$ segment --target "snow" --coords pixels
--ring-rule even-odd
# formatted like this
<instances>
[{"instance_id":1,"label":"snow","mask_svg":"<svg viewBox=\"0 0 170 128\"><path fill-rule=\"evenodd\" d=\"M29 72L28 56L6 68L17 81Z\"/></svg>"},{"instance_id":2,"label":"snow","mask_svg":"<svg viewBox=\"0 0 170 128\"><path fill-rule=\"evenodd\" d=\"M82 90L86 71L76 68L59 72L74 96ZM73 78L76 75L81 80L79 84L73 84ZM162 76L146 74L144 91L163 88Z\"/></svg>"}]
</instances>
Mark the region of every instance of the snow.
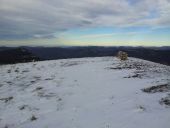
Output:
<instances>
[{"instance_id":1,"label":"snow","mask_svg":"<svg viewBox=\"0 0 170 128\"><path fill-rule=\"evenodd\" d=\"M170 67L139 59L131 58L126 62L122 62L116 58L112 57L98 57L94 58L67 59L57 60L37 62L26 63L10 65L4 65L0 66L0 128L77 128L170 128L170 108L159 103L159 100L169 94L169 92L160 92L153 94L149 94L142 91L141 89L152 86L169 82L170 71ZM128 68L116 69L116 67L127 67L131 64L132 68ZM138 72L141 77L131 77ZM138 69L132 65L141 64L140 68ZM13 96L13 98L5 102L4 98L8 98ZM32 116L36 116L36 120L31 120Z\"/></svg>"}]
</instances>

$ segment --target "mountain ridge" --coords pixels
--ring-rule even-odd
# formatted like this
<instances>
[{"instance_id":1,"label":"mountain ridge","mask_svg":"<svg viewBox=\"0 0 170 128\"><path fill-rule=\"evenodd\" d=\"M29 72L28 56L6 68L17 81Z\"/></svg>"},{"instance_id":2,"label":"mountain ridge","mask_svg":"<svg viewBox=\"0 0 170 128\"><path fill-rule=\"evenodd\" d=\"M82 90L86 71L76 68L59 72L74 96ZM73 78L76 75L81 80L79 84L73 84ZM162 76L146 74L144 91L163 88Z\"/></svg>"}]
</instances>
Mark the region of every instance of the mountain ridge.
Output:
<instances>
[{"instance_id":1,"label":"mountain ridge","mask_svg":"<svg viewBox=\"0 0 170 128\"><path fill-rule=\"evenodd\" d=\"M169 57L170 51L170 47L122 47L124 46L118 47L99 47L95 46L91 47L90 46L88 47L18 47L20 48L19 49L25 49L26 50L38 59L36 60L51 60L62 59L73 58L92 57L112 56L116 56L117 52L121 50L122 51L124 51L128 53L130 57L134 57L152 61L155 62L167 65L170 65L170 55ZM2 59L1 58L8 58L3 52L4 52L7 50L11 51L17 49L18 49L18 48L13 47L14 48L9 48L9 50L6 46L5 48L0 48L1 49L0 52L1 57L0 57L0 63L4 63ZM17 61L15 62L15 60L14 60L9 63L14 63L22 62L22 56L19 57L21 57L21 61ZM16 56L11 54L11 56ZM1 50L4 49L6 50ZM32 60L27 60L30 61Z\"/></svg>"}]
</instances>

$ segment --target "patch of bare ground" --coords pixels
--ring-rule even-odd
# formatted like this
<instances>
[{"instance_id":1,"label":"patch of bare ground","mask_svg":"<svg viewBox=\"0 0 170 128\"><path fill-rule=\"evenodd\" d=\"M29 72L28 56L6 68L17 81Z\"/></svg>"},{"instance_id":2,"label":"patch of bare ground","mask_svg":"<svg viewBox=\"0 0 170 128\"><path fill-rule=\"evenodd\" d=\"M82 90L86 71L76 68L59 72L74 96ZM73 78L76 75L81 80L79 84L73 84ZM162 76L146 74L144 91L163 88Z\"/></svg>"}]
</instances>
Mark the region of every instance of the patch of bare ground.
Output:
<instances>
[{"instance_id":1,"label":"patch of bare ground","mask_svg":"<svg viewBox=\"0 0 170 128\"><path fill-rule=\"evenodd\" d=\"M150 93L165 92L169 92L170 90L170 84L163 84L161 85L153 86L146 88L142 89L143 92ZM170 106L170 94L169 94L165 97L160 99L159 102L162 106L163 105Z\"/></svg>"},{"instance_id":2,"label":"patch of bare ground","mask_svg":"<svg viewBox=\"0 0 170 128\"><path fill-rule=\"evenodd\" d=\"M146 88L142 89L143 92L150 93L162 92L166 92L170 91L170 85L168 84L163 84L161 85L153 86Z\"/></svg>"},{"instance_id":3,"label":"patch of bare ground","mask_svg":"<svg viewBox=\"0 0 170 128\"><path fill-rule=\"evenodd\" d=\"M2 85L4 84L0 84L0 87L4 86Z\"/></svg>"},{"instance_id":4,"label":"patch of bare ground","mask_svg":"<svg viewBox=\"0 0 170 128\"><path fill-rule=\"evenodd\" d=\"M117 70L122 69L134 69L139 70L144 69L148 67L150 67L150 65L145 63L139 62L135 62L128 60L126 61L120 62L116 67L112 67L109 69L119 69Z\"/></svg>"},{"instance_id":5,"label":"patch of bare ground","mask_svg":"<svg viewBox=\"0 0 170 128\"><path fill-rule=\"evenodd\" d=\"M2 98L0 98L0 100L5 102L6 103L12 100L13 98L11 95L10 97Z\"/></svg>"},{"instance_id":6,"label":"patch of bare ground","mask_svg":"<svg viewBox=\"0 0 170 128\"><path fill-rule=\"evenodd\" d=\"M170 94L167 94L169 95L165 97L160 100L159 103L162 105L170 106Z\"/></svg>"},{"instance_id":7,"label":"patch of bare ground","mask_svg":"<svg viewBox=\"0 0 170 128\"><path fill-rule=\"evenodd\" d=\"M69 61L71 62L66 62L61 64L61 67L68 67L78 65L79 63L75 61L76 62L73 61Z\"/></svg>"},{"instance_id":8,"label":"patch of bare ground","mask_svg":"<svg viewBox=\"0 0 170 128\"><path fill-rule=\"evenodd\" d=\"M124 77L122 78L141 78L143 76L140 74L135 74L130 76Z\"/></svg>"},{"instance_id":9,"label":"patch of bare ground","mask_svg":"<svg viewBox=\"0 0 170 128\"><path fill-rule=\"evenodd\" d=\"M135 69L135 73L139 73L145 75L148 73L146 72L157 74L161 73L168 74L169 74L170 70L170 68L164 65L159 65L155 63L147 62L139 61L127 60L125 61L120 61L119 63L115 64L113 64L113 67L108 67L108 69L119 70L125 69L129 70L131 69Z\"/></svg>"},{"instance_id":10,"label":"patch of bare ground","mask_svg":"<svg viewBox=\"0 0 170 128\"><path fill-rule=\"evenodd\" d=\"M32 121L38 120L36 119L38 118L34 115L31 115L33 116L29 119Z\"/></svg>"}]
</instances>

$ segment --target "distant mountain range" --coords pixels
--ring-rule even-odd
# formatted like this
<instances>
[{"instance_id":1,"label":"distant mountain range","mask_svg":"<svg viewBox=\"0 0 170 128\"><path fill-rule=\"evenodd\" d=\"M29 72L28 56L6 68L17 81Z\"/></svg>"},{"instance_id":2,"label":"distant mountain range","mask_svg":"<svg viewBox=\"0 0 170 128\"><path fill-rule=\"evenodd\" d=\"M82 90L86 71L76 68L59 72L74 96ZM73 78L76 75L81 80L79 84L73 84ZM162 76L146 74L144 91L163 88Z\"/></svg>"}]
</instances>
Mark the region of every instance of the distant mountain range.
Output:
<instances>
[{"instance_id":1,"label":"distant mountain range","mask_svg":"<svg viewBox=\"0 0 170 128\"><path fill-rule=\"evenodd\" d=\"M3 48L3 51L1 47L0 54L0 64L9 64L18 63L27 62L36 61L40 60L40 58L32 54L28 49L22 48L8 48L10 49L6 48Z\"/></svg>"},{"instance_id":2,"label":"distant mountain range","mask_svg":"<svg viewBox=\"0 0 170 128\"><path fill-rule=\"evenodd\" d=\"M134 57L152 61L155 62L167 65L170 65L170 48L169 46L163 47L122 47L124 46L117 47L104 47L91 46L87 47L0 47L0 64L8 64L24 62L36 61L49 60L60 59L73 58L92 57L111 56L115 56L119 50L127 52L130 57Z\"/></svg>"}]
</instances>

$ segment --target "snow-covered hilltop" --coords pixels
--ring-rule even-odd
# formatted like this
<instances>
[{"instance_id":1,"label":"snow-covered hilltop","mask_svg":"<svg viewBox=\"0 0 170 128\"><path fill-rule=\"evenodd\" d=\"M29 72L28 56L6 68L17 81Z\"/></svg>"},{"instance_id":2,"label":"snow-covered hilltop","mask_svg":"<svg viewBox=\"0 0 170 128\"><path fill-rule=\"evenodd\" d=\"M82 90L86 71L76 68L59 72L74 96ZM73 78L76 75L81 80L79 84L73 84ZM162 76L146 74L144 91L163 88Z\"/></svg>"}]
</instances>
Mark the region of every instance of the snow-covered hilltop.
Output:
<instances>
[{"instance_id":1,"label":"snow-covered hilltop","mask_svg":"<svg viewBox=\"0 0 170 128\"><path fill-rule=\"evenodd\" d=\"M122 62L116 58L112 57L100 57L96 58L66 59L61 60L37 62L30 63L0 66L0 128L170 128L170 91L169 86L170 82L170 67L139 59L131 58L128 61Z\"/></svg>"}]
</instances>

